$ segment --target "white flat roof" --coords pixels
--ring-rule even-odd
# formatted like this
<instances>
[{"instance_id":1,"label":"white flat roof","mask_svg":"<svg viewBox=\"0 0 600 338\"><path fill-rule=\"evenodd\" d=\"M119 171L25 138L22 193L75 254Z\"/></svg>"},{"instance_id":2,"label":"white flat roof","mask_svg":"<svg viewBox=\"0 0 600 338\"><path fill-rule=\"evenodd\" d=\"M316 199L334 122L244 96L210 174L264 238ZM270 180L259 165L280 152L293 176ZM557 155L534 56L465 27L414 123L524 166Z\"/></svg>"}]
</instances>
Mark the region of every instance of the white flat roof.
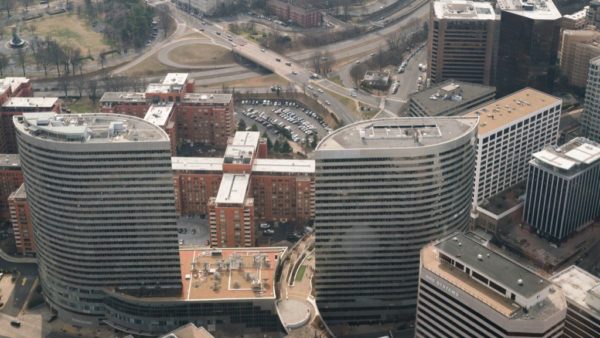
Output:
<instances>
[{"instance_id":1,"label":"white flat roof","mask_svg":"<svg viewBox=\"0 0 600 338\"><path fill-rule=\"evenodd\" d=\"M260 132L246 131L237 131L235 134L231 143L231 145L236 146L257 146L260 138Z\"/></svg>"},{"instance_id":2,"label":"white flat roof","mask_svg":"<svg viewBox=\"0 0 600 338\"><path fill-rule=\"evenodd\" d=\"M228 173L223 175L219 189L216 199L216 204L241 204L244 202L249 184L250 174L232 174Z\"/></svg>"},{"instance_id":3,"label":"white flat roof","mask_svg":"<svg viewBox=\"0 0 600 338\"><path fill-rule=\"evenodd\" d=\"M535 20L557 20L563 17L560 12L551 0L497 0L498 7L502 10Z\"/></svg>"},{"instance_id":4,"label":"white flat roof","mask_svg":"<svg viewBox=\"0 0 600 338\"><path fill-rule=\"evenodd\" d=\"M582 144L565 153L565 157L566 156L575 160L586 164L590 164L595 162L596 160L600 159L600 147L590 144Z\"/></svg>"},{"instance_id":5,"label":"white flat roof","mask_svg":"<svg viewBox=\"0 0 600 338\"><path fill-rule=\"evenodd\" d=\"M167 85L184 85L186 82L188 77L188 73L168 73L165 77L162 82L162 84Z\"/></svg>"},{"instance_id":6,"label":"white flat roof","mask_svg":"<svg viewBox=\"0 0 600 338\"><path fill-rule=\"evenodd\" d=\"M185 170L194 171L222 171L223 163L223 158L219 157L172 157L172 169L176 171L178 170L181 171Z\"/></svg>"},{"instance_id":7,"label":"white flat roof","mask_svg":"<svg viewBox=\"0 0 600 338\"><path fill-rule=\"evenodd\" d=\"M3 105L3 107L12 108L51 108L55 105L58 100L58 97L10 97Z\"/></svg>"},{"instance_id":8,"label":"white flat roof","mask_svg":"<svg viewBox=\"0 0 600 338\"><path fill-rule=\"evenodd\" d=\"M263 172L278 173L300 173L315 174L315 160L298 160L276 159L255 159L252 169L252 172L256 172L259 173Z\"/></svg>"},{"instance_id":9,"label":"white flat roof","mask_svg":"<svg viewBox=\"0 0 600 338\"><path fill-rule=\"evenodd\" d=\"M576 163L547 150L543 150L533 154L533 157L545 163L561 169L568 170L573 167Z\"/></svg>"},{"instance_id":10,"label":"white flat roof","mask_svg":"<svg viewBox=\"0 0 600 338\"><path fill-rule=\"evenodd\" d=\"M478 2L463 0L441 0L433 2L434 12L436 17L442 19L481 20L494 20L497 18L493 6L488 2Z\"/></svg>"},{"instance_id":11,"label":"white flat roof","mask_svg":"<svg viewBox=\"0 0 600 338\"><path fill-rule=\"evenodd\" d=\"M146 90L147 93L167 93L171 91L172 86L170 85L159 83L152 83L150 84L149 84Z\"/></svg>"},{"instance_id":12,"label":"white flat roof","mask_svg":"<svg viewBox=\"0 0 600 338\"><path fill-rule=\"evenodd\" d=\"M174 103L170 102L165 104L159 104L151 105L148 110L144 118L147 121L156 125L163 128L166 124L169 117L170 116L174 106Z\"/></svg>"},{"instance_id":13,"label":"white flat roof","mask_svg":"<svg viewBox=\"0 0 600 338\"><path fill-rule=\"evenodd\" d=\"M10 86L13 93L22 83L26 83L30 80L29 79L25 77L7 77L0 80L2 84L2 86L6 86L6 87Z\"/></svg>"}]
</instances>

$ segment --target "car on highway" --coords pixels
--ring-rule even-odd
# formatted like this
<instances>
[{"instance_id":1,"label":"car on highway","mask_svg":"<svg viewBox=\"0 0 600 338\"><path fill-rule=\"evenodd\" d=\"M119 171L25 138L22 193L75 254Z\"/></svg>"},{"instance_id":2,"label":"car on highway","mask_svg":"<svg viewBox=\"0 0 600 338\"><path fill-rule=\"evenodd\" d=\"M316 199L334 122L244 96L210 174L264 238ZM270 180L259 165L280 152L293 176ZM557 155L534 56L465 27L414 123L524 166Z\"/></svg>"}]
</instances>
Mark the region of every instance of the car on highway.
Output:
<instances>
[{"instance_id":1,"label":"car on highway","mask_svg":"<svg viewBox=\"0 0 600 338\"><path fill-rule=\"evenodd\" d=\"M352 97L357 97L357 95L356 91L352 91L351 94Z\"/></svg>"},{"instance_id":2,"label":"car on highway","mask_svg":"<svg viewBox=\"0 0 600 338\"><path fill-rule=\"evenodd\" d=\"M317 89L319 93L324 93L324 91L320 88Z\"/></svg>"},{"instance_id":3,"label":"car on highway","mask_svg":"<svg viewBox=\"0 0 600 338\"><path fill-rule=\"evenodd\" d=\"M293 76L294 75L298 75L298 72L294 71L292 71Z\"/></svg>"},{"instance_id":4,"label":"car on highway","mask_svg":"<svg viewBox=\"0 0 600 338\"><path fill-rule=\"evenodd\" d=\"M10 325L17 328L21 327L21 322L18 320L12 320L10 323Z\"/></svg>"},{"instance_id":5,"label":"car on highway","mask_svg":"<svg viewBox=\"0 0 600 338\"><path fill-rule=\"evenodd\" d=\"M331 103L327 100L325 100L325 104L327 105L331 105Z\"/></svg>"},{"instance_id":6,"label":"car on highway","mask_svg":"<svg viewBox=\"0 0 600 338\"><path fill-rule=\"evenodd\" d=\"M261 48L261 52L265 52L265 49L263 48Z\"/></svg>"},{"instance_id":7,"label":"car on highway","mask_svg":"<svg viewBox=\"0 0 600 338\"><path fill-rule=\"evenodd\" d=\"M287 62L284 64L291 67L291 62Z\"/></svg>"},{"instance_id":8,"label":"car on highway","mask_svg":"<svg viewBox=\"0 0 600 338\"><path fill-rule=\"evenodd\" d=\"M275 62L281 62L281 59L279 58L274 59L277 61Z\"/></svg>"},{"instance_id":9,"label":"car on highway","mask_svg":"<svg viewBox=\"0 0 600 338\"><path fill-rule=\"evenodd\" d=\"M221 34L221 32L217 31L216 30L215 34L220 36Z\"/></svg>"}]
</instances>

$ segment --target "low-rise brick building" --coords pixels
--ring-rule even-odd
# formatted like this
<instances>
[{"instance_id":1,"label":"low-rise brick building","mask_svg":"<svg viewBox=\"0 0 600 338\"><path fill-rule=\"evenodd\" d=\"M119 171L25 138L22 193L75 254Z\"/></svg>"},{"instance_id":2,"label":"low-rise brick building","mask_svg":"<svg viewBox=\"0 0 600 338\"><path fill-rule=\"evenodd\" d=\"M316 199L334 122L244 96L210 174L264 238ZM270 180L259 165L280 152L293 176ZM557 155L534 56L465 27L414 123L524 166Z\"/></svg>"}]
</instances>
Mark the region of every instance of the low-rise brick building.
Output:
<instances>
[{"instance_id":1,"label":"low-rise brick building","mask_svg":"<svg viewBox=\"0 0 600 338\"><path fill-rule=\"evenodd\" d=\"M0 157L0 220L10 220L10 210L8 200L9 196L21 186L23 182L23 176L18 155L14 154L2 154Z\"/></svg>"},{"instance_id":2,"label":"low-rise brick building","mask_svg":"<svg viewBox=\"0 0 600 338\"><path fill-rule=\"evenodd\" d=\"M10 208L11 220L17 252L22 255L33 255L36 251L33 228L31 217L24 184L21 184L21 186L9 196L8 201Z\"/></svg>"},{"instance_id":3,"label":"low-rise brick building","mask_svg":"<svg viewBox=\"0 0 600 338\"><path fill-rule=\"evenodd\" d=\"M321 11L301 1L295 1L267 0L267 9L281 20L285 22L291 22L296 24L301 27L306 28L317 27L322 24L323 19Z\"/></svg>"}]
</instances>

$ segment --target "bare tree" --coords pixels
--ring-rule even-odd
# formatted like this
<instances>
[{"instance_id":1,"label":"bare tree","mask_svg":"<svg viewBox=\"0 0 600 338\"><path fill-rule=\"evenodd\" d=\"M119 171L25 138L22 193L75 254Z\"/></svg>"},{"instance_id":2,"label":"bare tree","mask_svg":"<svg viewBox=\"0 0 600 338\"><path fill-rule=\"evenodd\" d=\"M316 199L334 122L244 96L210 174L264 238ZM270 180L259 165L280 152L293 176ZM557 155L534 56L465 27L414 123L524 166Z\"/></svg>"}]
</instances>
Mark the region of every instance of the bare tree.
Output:
<instances>
[{"instance_id":1,"label":"bare tree","mask_svg":"<svg viewBox=\"0 0 600 338\"><path fill-rule=\"evenodd\" d=\"M92 101L95 104L98 99L98 84L97 80L93 79L89 79L86 83L85 87L87 92L88 96Z\"/></svg>"},{"instance_id":2,"label":"bare tree","mask_svg":"<svg viewBox=\"0 0 600 338\"><path fill-rule=\"evenodd\" d=\"M11 13L9 12L13 9L14 9L16 1L14 0L0 0L0 4L7 14L7 17L11 17Z\"/></svg>"},{"instance_id":3,"label":"bare tree","mask_svg":"<svg viewBox=\"0 0 600 338\"><path fill-rule=\"evenodd\" d=\"M376 53L375 61L380 71L383 66L384 66L385 60L385 52L382 46L380 45L378 48L377 55Z\"/></svg>"},{"instance_id":4,"label":"bare tree","mask_svg":"<svg viewBox=\"0 0 600 338\"><path fill-rule=\"evenodd\" d=\"M25 6L25 10L26 12L28 11L28 7L32 4L33 0L21 0L24 6Z\"/></svg>"},{"instance_id":5,"label":"bare tree","mask_svg":"<svg viewBox=\"0 0 600 338\"><path fill-rule=\"evenodd\" d=\"M101 69L104 69L104 64L105 66L107 52L103 50L99 55L98 62L100 63L101 67Z\"/></svg>"},{"instance_id":6,"label":"bare tree","mask_svg":"<svg viewBox=\"0 0 600 338\"><path fill-rule=\"evenodd\" d=\"M319 74L321 73L322 65L321 63L322 59L322 53L320 50L316 50L318 51L315 51L312 57L312 61L313 69L315 73Z\"/></svg>"},{"instance_id":7,"label":"bare tree","mask_svg":"<svg viewBox=\"0 0 600 338\"><path fill-rule=\"evenodd\" d=\"M71 78L65 73L63 73L63 75L59 77L58 81L59 85L63 90L66 98L67 96L68 98L68 92L71 80Z\"/></svg>"},{"instance_id":8,"label":"bare tree","mask_svg":"<svg viewBox=\"0 0 600 338\"><path fill-rule=\"evenodd\" d=\"M361 82L367 69L367 66L363 63L361 63L353 66L350 71L350 75L354 83L355 87L355 88L359 88Z\"/></svg>"},{"instance_id":9,"label":"bare tree","mask_svg":"<svg viewBox=\"0 0 600 338\"><path fill-rule=\"evenodd\" d=\"M0 76L4 76L4 71L8 65L9 64L9 60L7 56L4 54L0 53Z\"/></svg>"},{"instance_id":10,"label":"bare tree","mask_svg":"<svg viewBox=\"0 0 600 338\"><path fill-rule=\"evenodd\" d=\"M17 61L21 67L24 78L26 75L26 53L25 49L21 48L20 48L18 49L17 50Z\"/></svg>"},{"instance_id":11,"label":"bare tree","mask_svg":"<svg viewBox=\"0 0 600 338\"><path fill-rule=\"evenodd\" d=\"M333 63L335 62L334 56L328 51L323 52L322 60L322 72L326 74L326 73L330 73L332 70Z\"/></svg>"}]
</instances>

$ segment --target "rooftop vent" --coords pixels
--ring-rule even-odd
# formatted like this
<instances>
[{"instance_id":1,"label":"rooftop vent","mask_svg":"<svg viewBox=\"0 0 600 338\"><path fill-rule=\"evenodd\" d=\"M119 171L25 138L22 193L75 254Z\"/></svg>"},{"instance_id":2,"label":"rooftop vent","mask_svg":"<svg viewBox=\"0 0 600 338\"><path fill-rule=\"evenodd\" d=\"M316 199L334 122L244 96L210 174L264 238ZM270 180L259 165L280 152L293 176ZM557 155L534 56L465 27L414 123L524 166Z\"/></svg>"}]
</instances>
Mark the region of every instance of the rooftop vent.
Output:
<instances>
[{"instance_id":1,"label":"rooftop vent","mask_svg":"<svg viewBox=\"0 0 600 338\"><path fill-rule=\"evenodd\" d=\"M483 260L483 256L480 254L478 254L477 257L478 260L482 261Z\"/></svg>"},{"instance_id":2,"label":"rooftop vent","mask_svg":"<svg viewBox=\"0 0 600 338\"><path fill-rule=\"evenodd\" d=\"M518 285L523 285L523 280L522 279L518 279L517 281Z\"/></svg>"}]
</instances>

